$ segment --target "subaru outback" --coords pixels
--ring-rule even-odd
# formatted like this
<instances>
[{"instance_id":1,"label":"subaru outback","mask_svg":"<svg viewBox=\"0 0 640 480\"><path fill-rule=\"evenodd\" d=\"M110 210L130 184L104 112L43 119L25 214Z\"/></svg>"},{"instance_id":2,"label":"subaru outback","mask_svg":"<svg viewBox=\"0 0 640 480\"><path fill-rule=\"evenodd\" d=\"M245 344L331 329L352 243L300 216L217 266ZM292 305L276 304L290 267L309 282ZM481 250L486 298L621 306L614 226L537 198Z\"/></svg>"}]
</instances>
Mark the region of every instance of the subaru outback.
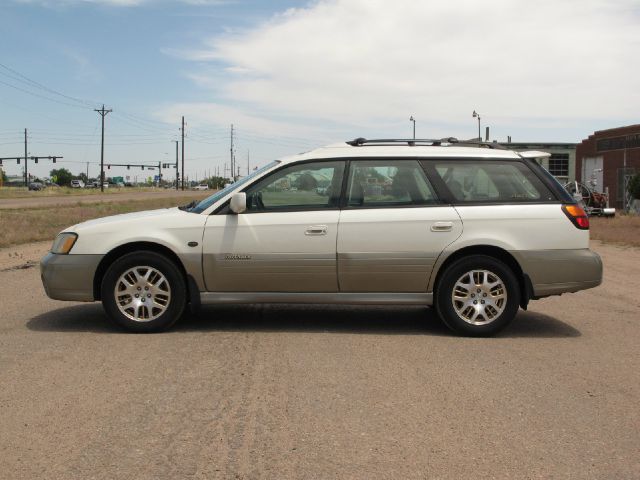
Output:
<instances>
[{"instance_id":1,"label":"subaru outback","mask_svg":"<svg viewBox=\"0 0 640 480\"><path fill-rule=\"evenodd\" d=\"M487 336L505 327L531 300L596 287L603 277L600 257L589 249L589 218L555 179L534 160L541 152L511 152L494 143L460 142L453 138L438 140L368 140L361 138L276 160L197 203L181 207L133 213L87 221L68 228L57 236L49 253L41 261L41 277L48 297L61 300L101 301L109 317L130 331L149 332L167 329L179 319L187 307L197 311L201 304L250 303L410 304L432 306L447 326L462 335Z\"/></svg>"}]
</instances>

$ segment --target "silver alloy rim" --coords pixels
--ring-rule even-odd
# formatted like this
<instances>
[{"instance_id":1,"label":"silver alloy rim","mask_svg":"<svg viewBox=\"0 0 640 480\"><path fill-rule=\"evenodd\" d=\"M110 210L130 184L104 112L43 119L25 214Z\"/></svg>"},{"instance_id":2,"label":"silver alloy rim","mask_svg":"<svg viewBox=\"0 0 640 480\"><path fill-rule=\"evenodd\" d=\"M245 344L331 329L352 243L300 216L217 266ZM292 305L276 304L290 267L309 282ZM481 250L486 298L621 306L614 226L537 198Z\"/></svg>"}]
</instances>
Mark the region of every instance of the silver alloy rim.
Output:
<instances>
[{"instance_id":1,"label":"silver alloy rim","mask_svg":"<svg viewBox=\"0 0 640 480\"><path fill-rule=\"evenodd\" d=\"M452 294L452 302L457 315L464 321L473 325L486 325L497 319L503 312L506 307L507 299L507 292L503 281L493 272L486 270L472 270L462 275L455 284Z\"/></svg>"},{"instance_id":2,"label":"silver alloy rim","mask_svg":"<svg viewBox=\"0 0 640 480\"><path fill-rule=\"evenodd\" d=\"M118 278L114 291L115 300L119 311L129 319L138 322L148 322L156 319L166 311L170 303L171 297L171 289L169 283L163 274L155 268L148 266L137 266L128 270Z\"/></svg>"}]
</instances>

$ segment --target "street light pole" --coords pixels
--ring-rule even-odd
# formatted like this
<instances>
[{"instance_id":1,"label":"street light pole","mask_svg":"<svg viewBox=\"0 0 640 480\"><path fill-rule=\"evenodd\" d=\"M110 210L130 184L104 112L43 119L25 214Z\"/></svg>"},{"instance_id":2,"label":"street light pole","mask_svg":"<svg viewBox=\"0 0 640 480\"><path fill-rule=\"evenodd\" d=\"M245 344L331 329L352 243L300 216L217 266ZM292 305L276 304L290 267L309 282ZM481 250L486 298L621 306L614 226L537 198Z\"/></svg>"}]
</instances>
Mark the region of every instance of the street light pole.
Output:
<instances>
[{"instance_id":1,"label":"street light pole","mask_svg":"<svg viewBox=\"0 0 640 480\"><path fill-rule=\"evenodd\" d=\"M478 140L481 141L482 141L481 130L481 118L479 113L478 113L474 110L472 114L472 117L475 118L477 117L478 123Z\"/></svg>"},{"instance_id":2,"label":"street light pole","mask_svg":"<svg viewBox=\"0 0 640 480\"><path fill-rule=\"evenodd\" d=\"M413 138L415 141L416 136L415 133L415 129L416 121L412 115L409 120L412 122L413 122Z\"/></svg>"}]
</instances>

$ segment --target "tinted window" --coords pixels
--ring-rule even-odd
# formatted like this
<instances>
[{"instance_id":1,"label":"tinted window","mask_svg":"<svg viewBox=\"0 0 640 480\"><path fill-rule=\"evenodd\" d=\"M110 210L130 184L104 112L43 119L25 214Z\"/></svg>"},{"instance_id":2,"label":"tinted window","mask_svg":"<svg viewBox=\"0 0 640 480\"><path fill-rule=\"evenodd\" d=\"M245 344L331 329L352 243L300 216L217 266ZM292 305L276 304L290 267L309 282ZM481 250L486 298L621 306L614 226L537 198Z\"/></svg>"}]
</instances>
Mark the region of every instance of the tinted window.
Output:
<instances>
[{"instance_id":1,"label":"tinted window","mask_svg":"<svg viewBox=\"0 0 640 480\"><path fill-rule=\"evenodd\" d=\"M323 161L293 165L273 173L262 180L256 185L247 190L247 210L251 212L262 211L273 211L286 210L336 208L338 207L344 169L344 162L329 162Z\"/></svg>"},{"instance_id":2,"label":"tinted window","mask_svg":"<svg viewBox=\"0 0 640 480\"><path fill-rule=\"evenodd\" d=\"M377 160L373 161L352 161L350 171L348 185L348 207L386 207L420 205L427 205L437 203L435 194L420 164L414 160Z\"/></svg>"},{"instance_id":3,"label":"tinted window","mask_svg":"<svg viewBox=\"0 0 640 480\"><path fill-rule=\"evenodd\" d=\"M527 166L519 162L480 161L435 161L435 169L437 173L444 182L454 199L459 202L500 203L551 201L556 199L549 190L531 171Z\"/></svg>"}]
</instances>

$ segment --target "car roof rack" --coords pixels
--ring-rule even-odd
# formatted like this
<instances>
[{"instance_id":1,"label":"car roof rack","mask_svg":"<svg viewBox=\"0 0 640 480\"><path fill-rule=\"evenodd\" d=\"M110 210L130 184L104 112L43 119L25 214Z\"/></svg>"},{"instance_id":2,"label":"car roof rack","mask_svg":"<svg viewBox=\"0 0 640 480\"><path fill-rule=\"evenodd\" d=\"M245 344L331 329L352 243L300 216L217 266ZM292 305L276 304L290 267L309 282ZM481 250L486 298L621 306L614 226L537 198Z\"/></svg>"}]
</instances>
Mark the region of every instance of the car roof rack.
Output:
<instances>
[{"instance_id":1,"label":"car roof rack","mask_svg":"<svg viewBox=\"0 0 640 480\"><path fill-rule=\"evenodd\" d=\"M360 137L345 143L354 147L367 146L382 146L400 145L417 146L466 146L482 148L499 149L506 150L506 147L496 142L485 142L474 139L468 140L459 140L454 137L450 137L438 139L368 139Z\"/></svg>"}]
</instances>

